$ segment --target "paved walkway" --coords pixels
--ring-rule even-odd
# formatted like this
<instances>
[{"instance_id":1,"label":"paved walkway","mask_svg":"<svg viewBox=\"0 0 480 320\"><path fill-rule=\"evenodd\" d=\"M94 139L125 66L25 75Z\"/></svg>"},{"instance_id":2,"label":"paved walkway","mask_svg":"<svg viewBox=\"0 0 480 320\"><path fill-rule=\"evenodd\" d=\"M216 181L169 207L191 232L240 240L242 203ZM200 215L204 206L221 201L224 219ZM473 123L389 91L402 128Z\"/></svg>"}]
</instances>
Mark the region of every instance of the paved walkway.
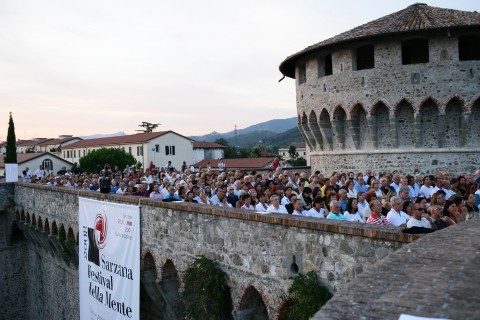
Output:
<instances>
[{"instance_id":1,"label":"paved walkway","mask_svg":"<svg viewBox=\"0 0 480 320\"><path fill-rule=\"evenodd\" d=\"M371 268L360 275L342 288L312 319L398 319L402 313L425 317L455 319L480 319L480 217L443 230L425 236L405 246L386 257Z\"/></svg>"}]
</instances>

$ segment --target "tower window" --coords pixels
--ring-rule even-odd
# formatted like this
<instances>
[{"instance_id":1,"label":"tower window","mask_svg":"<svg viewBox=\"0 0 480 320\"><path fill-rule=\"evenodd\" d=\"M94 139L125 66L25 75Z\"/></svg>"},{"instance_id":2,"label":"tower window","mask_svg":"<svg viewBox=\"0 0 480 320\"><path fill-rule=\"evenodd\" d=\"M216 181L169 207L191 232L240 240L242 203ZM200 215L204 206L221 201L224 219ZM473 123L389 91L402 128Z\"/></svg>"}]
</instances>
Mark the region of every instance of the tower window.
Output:
<instances>
[{"instance_id":1,"label":"tower window","mask_svg":"<svg viewBox=\"0 0 480 320\"><path fill-rule=\"evenodd\" d=\"M298 74L299 78L298 80L299 84L302 84L306 82L306 68L305 64L298 66Z\"/></svg>"},{"instance_id":2,"label":"tower window","mask_svg":"<svg viewBox=\"0 0 480 320\"><path fill-rule=\"evenodd\" d=\"M372 45L364 45L366 46L359 47L355 50L354 55L354 57L353 62L354 60L353 70L358 70L371 69L375 67L374 58L374 46Z\"/></svg>"},{"instance_id":3,"label":"tower window","mask_svg":"<svg viewBox=\"0 0 480 320\"><path fill-rule=\"evenodd\" d=\"M403 65L423 63L429 63L429 56L428 39L412 39L402 42L402 63Z\"/></svg>"},{"instance_id":4,"label":"tower window","mask_svg":"<svg viewBox=\"0 0 480 320\"><path fill-rule=\"evenodd\" d=\"M458 40L459 56L459 60L461 61L476 60L480 60L480 36L472 35L465 36L460 36Z\"/></svg>"},{"instance_id":5,"label":"tower window","mask_svg":"<svg viewBox=\"0 0 480 320\"><path fill-rule=\"evenodd\" d=\"M318 75L319 77L328 76L333 74L332 60L332 56L333 55L329 54L318 58Z\"/></svg>"}]
</instances>

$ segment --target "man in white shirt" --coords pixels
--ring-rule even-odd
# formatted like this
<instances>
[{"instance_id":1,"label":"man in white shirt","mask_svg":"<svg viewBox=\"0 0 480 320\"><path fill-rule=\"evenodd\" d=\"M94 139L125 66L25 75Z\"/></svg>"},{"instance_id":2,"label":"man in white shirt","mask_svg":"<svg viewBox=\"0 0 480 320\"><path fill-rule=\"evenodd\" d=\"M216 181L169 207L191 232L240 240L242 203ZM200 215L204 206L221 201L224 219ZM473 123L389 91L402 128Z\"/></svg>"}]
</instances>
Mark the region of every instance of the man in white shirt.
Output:
<instances>
[{"instance_id":1,"label":"man in white shirt","mask_svg":"<svg viewBox=\"0 0 480 320\"><path fill-rule=\"evenodd\" d=\"M45 173L45 171L44 171L42 166L40 165L38 169L35 172L35 176L36 180L41 180L43 177Z\"/></svg>"},{"instance_id":2,"label":"man in white shirt","mask_svg":"<svg viewBox=\"0 0 480 320\"><path fill-rule=\"evenodd\" d=\"M357 195L358 207L358 211L361 217L362 216L364 211L366 207L367 208L369 204L368 203L365 198L365 193L363 192L358 192ZM369 214L367 217L368 218Z\"/></svg>"},{"instance_id":3,"label":"man in white shirt","mask_svg":"<svg viewBox=\"0 0 480 320\"><path fill-rule=\"evenodd\" d=\"M292 215L307 216L307 211L303 210L303 204L302 200L298 199L293 203L294 207L294 210L292 214Z\"/></svg>"},{"instance_id":4,"label":"man in white shirt","mask_svg":"<svg viewBox=\"0 0 480 320\"><path fill-rule=\"evenodd\" d=\"M274 213L288 214L288 211L286 210L285 206L281 205L280 202L279 196L277 194L273 194L270 198L271 205L267 208L267 212Z\"/></svg>"},{"instance_id":5,"label":"man in white shirt","mask_svg":"<svg viewBox=\"0 0 480 320\"><path fill-rule=\"evenodd\" d=\"M400 176L399 174L394 174L393 179L393 181L390 185L395 191L396 192L398 193L399 188L401 187L401 183Z\"/></svg>"},{"instance_id":6,"label":"man in white shirt","mask_svg":"<svg viewBox=\"0 0 480 320\"><path fill-rule=\"evenodd\" d=\"M127 189L125 184L122 180L119 184L119 187L115 193L121 195L123 195Z\"/></svg>"},{"instance_id":7,"label":"man in white shirt","mask_svg":"<svg viewBox=\"0 0 480 320\"><path fill-rule=\"evenodd\" d=\"M324 199L321 197L316 197L312 203L312 208L308 211L307 212L307 216L314 217L318 218L325 219Z\"/></svg>"},{"instance_id":8,"label":"man in white shirt","mask_svg":"<svg viewBox=\"0 0 480 320\"><path fill-rule=\"evenodd\" d=\"M396 196L395 196L391 198L392 209L388 212L386 219L388 220L391 225L398 227L406 227L408 221L411 217L406 214L406 213L402 211L402 201L400 197Z\"/></svg>"},{"instance_id":9,"label":"man in white shirt","mask_svg":"<svg viewBox=\"0 0 480 320\"><path fill-rule=\"evenodd\" d=\"M410 228L415 226L417 227L432 228L433 220L429 215L425 213L425 209L421 203L415 203L413 208L412 217L407 223L407 227Z\"/></svg>"}]
</instances>

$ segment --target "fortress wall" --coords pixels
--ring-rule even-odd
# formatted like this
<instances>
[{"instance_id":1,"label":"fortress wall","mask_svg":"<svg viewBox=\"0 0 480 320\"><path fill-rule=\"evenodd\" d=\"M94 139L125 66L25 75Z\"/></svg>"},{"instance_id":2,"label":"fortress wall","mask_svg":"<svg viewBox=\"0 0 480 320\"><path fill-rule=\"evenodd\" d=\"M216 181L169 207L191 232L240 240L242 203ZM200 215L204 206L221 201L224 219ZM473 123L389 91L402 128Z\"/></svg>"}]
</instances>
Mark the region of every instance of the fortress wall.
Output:
<instances>
[{"instance_id":1,"label":"fortress wall","mask_svg":"<svg viewBox=\"0 0 480 320\"><path fill-rule=\"evenodd\" d=\"M248 286L254 286L262 296L271 318L276 318L284 297L291 282L293 255L299 272L317 271L322 281L332 291L336 291L361 272L370 268L378 261L405 244L414 240L417 236L402 234L398 228L367 225L311 218L294 217L289 215L255 214L236 209L225 210L221 208L173 203L164 203L144 198L118 196L18 183L16 187L16 209L35 216L38 224L39 218L45 224L47 217L51 228L53 223L63 224L66 230L72 228L78 242L77 228L78 195L105 201L111 201L141 205L141 240L142 260L149 252L153 258L159 279L167 259L172 261L179 275L185 270L197 255L204 255L219 262L222 269L228 273L234 307L238 305ZM33 272L27 278L34 283L27 287L26 300L40 308L42 316L54 318L75 315L78 310L78 269L54 256L41 239L49 236L36 227L29 225L24 232L35 247L25 255L28 262L28 270Z\"/></svg>"},{"instance_id":2,"label":"fortress wall","mask_svg":"<svg viewBox=\"0 0 480 320\"><path fill-rule=\"evenodd\" d=\"M363 172L367 168L371 168L375 174L398 171L404 174L412 174L416 173L429 174L434 174L439 171L444 171L455 175L466 174L472 174L478 167L480 156L480 150L448 151L439 150L435 151L429 150L394 150L388 151L370 150L353 152L323 153L318 152L312 159L312 166L323 173L328 175L342 168L342 172L357 171Z\"/></svg>"}]
</instances>

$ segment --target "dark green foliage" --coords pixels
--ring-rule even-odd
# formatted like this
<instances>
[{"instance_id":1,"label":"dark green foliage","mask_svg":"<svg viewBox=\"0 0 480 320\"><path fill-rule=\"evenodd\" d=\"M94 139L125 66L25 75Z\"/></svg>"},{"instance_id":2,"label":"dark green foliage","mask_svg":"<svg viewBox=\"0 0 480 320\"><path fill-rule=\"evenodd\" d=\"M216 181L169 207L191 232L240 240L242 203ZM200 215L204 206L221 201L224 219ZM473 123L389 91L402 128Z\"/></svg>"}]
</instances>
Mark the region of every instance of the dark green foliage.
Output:
<instances>
[{"instance_id":1,"label":"dark green foliage","mask_svg":"<svg viewBox=\"0 0 480 320\"><path fill-rule=\"evenodd\" d=\"M260 152L265 151L275 153L277 153L279 148L282 148L287 146L293 142L304 141L297 127L296 127L281 133L277 133L269 131L256 131L240 135L237 136L238 145L235 149L235 137L219 138L213 141L226 147L224 150L224 157L228 159L231 158L236 158L259 157Z\"/></svg>"},{"instance_id":2,"label":"dark green foliage","mask_svg":"<svg viewBox=\"0 0 480 320\"><path fill-rule=\"evenodd\" d=\"M16 142L16 141L14 124L11 112L10 114L8 130L6 146L6 150L5 163L17 163Z\"/></svg>"},{"instance_id":3,"label":"dark green foliage","mask_svg":"<svg viewBox=\"0 0 480 320\"><path fill-rule=\"evenodd\" d=\"M288 300L290 305L288 313L289 319L302 320L309 320L332 296L327 289L320 284L318 277L315 271L311 271L305 274L303 273L298 274L293 280L292 284L288 290Z\"/></svg>"},{"instance_id":4,"label":"dark green foliage","mask_svg":"<svg viewBox=\"0 0 480 320\"><path fill-rule=\"evenodd\" d=\"M127 165L134 165L136 162L135 158L130 154L119 148L102 148L97 150L92 151L88 154L79 160L81 167L87 172L93 173L97 173L101 171L107 162L111 168L118 166L118 168L123 168Z\"/></svg>"},{"instance_id":5,"label":"dark green foliage","mask_svg":"<svg viewBox=\"0 0 480 320\"><path fill-rule=\"evenodd\" d=\"M195 260L189 268L185 271L184 278L185 290L183 294L183 298L186 306L186 312L188 319L203 320L216 320L231 319L232 305L229 289L227 283L228 277L226 273L219 268L215 262L203 256Z\"/></svg>"},{"instance_id":6,"label":"dark green foliage","mask_svg":"<svg viewBox=\"0 0 480 320\"><path fill-rule=\"evenodd\" d=\"M299 155L297 151L296 152L296 147L292 145L290 145L288 152L291 159L293 159L295 161L298 157Z\"/></svg>"}]
</instances>

